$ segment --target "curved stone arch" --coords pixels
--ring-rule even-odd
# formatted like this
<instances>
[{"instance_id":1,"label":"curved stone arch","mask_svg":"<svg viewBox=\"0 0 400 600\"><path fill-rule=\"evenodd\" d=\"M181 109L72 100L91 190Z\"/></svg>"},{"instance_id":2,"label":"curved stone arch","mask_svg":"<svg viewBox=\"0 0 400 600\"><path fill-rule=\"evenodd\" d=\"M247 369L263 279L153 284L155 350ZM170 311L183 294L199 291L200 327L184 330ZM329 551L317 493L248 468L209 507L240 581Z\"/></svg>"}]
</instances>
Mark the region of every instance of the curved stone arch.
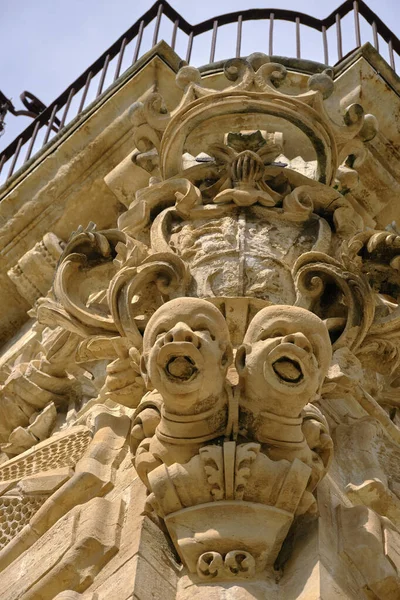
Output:
<instances>
[{"instance_id":1,"label":"curved stone arch","mask_svg":"<svg viewBox=\"0 0 400 600\"><path fill-rule=\"evenodd\" d=\"M181 170L181 157L183 153L185 142L191 133L205 122L210 130L222 119L232 119L233 114L239 116L241 129L246 129L247 123L252 123L252 127L267 128L270 116L278 117L290 122L306 134L315 149L319 166L319 182L330 184L337 168L337 152L335 139L326 122L317 111L298 99L271 93L261 93L243 91L231 92L229 96L222 92L201 98L191 103L184 109L179 111L171 120L164 133L160 149L160 165L162 176L166 179L175 175Z\"/></svg>"}]
</instances>

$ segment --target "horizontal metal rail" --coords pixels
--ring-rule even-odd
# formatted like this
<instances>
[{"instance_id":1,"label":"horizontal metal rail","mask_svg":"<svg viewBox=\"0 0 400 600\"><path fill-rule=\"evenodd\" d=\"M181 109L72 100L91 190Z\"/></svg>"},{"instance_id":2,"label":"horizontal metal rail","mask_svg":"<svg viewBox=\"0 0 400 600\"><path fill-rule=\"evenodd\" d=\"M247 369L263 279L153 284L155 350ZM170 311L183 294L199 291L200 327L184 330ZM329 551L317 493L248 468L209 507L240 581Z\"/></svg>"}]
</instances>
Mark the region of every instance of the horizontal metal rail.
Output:
<instances>
[{"instance_id":1,"label":"horizontal metal rail","mask_svg":"<svg viewBox=\"0 0 400 600\"><path fill-rule=\"evenodd\" d=\"M375 48L379 51L379 38L386 43L390 65L395 70L395 55L400 56L400 41L375 13L361 0L347 0L326 18L318 19L302 12L273 8L251 9L234 12L212 18L192 26L165 0L158 0L154 5L90 66L57 98L38 115L0 154L0 174L7 162L11 163L4 181L8 178L46 144L61 130L103 92L107 74L111 74L106 87L119 78L128 67L136 62L141 55L155 45L158 41L162 24L166 19L172 22L173 27L170 42L172 48L176 47L177 35L186 35L186 51L183 53L188 63L193 55L194 39L204 33L211 32L210 62L215 61L218 35L221 26L236 24L236 48L230 55L240 56L244 34L243 23L247 21L265 21L269 39L264 48L253 48L258 51L267 50L271 56L274 52L274 29L279 21L294 23L294 35L297 58L301 58L301 32L305 26L321 33L321 49L323 49L324 63L329 64L330 51L327 33L331 28L336 31L336 48L333 52L339 61L343 58L342 19L352 12L354 21L354 49L362 44L360 16L370 25ZM144 33L150 25L152 34L145 39L152 40L149 47L143 47ZM122 63L130 55L133 62L125 66L121 73ZM75 111L70 108L75 101L77 107ZM110 70L109 65L115 58L115 64ZM21 149L27 143L25 156ZM59 123L60 127L54 127L54 123ZM90 89L95 89L91 96ZM261 41L256 40L259 47Z\"/></svg>"}]
</instances>

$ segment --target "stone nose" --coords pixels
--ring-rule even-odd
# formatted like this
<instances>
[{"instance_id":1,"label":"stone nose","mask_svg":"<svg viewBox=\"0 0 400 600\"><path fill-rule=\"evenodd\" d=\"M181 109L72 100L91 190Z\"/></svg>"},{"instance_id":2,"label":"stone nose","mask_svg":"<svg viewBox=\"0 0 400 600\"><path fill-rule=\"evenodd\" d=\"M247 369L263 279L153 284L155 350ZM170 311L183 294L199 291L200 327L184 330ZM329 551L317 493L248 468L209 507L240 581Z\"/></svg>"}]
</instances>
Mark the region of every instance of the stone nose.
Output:
<instances>
[{"instance_id":1,"label":"stone nose","mask_svg":"<svg viewBox=\"0 0 400 600\"><path fill-rule=\"evenodd\" d=\"M199 340L197 336L193 331L186 323L182 322L178 322L167 334L165 337L165 343L178 342L189 342L193 344L197 347L199 346Z\"/></svg>"},{"instance_id":2,"label":"stone nose","mask_svg":"<svg viewBox=\"0 0 400 600\"><path fill-rule=\"evenodd\" d=\"M295 345L310 353L312 352L312 347L308 339L304 334L300 332L296 332L285 336L282 339L282 343L290 343Z\"/></svg>"}]
</instances>

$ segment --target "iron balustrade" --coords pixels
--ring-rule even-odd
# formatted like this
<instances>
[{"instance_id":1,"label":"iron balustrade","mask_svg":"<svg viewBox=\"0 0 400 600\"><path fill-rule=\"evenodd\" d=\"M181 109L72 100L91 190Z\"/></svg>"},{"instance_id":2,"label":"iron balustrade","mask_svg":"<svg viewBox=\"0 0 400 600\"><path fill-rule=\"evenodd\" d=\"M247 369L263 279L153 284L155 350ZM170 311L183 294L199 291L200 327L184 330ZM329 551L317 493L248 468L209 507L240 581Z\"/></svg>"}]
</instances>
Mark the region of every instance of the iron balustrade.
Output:
<instances>
[{"instance_id":1,"label":"iron balustrade","mask_svg":"<svg viewBox=\"0 0 400 600\"><path fill-rule=\"evenodd\" d=\"M379 39L386 43L390 66L395 70L395 55L400 56L400 41L372 10L361 0L347 0L326 18L319 19L300 12L281 9L252 9L234 12L215 17L194 25L189 24L166 0L159 0L88 68L55 100L40 113L0 154L0 175L3 171L3 182L6 181L53 137L86 108L91 102L102 94L107 74L109 78L107 87L120 78L124 60L131 54L132 58L125 67L123 72L138 60L142 54L158 43L162 24L166 19L171 22L172 30L170 40L166 39L172 49L176 48L178 34L187 36L184 59L190 64L195 38L203 34L211 31L211 40L209 58L210 63L215 62L218 33L222 26L236 24L236 38L233 52L229 55L220 58L228 59L234 53L236 57L241 56L243 33L243 23L247 21L265 21L268 34L268 44L256 38L257 46L253 51L267 51L270 56L274 54L274 27L278 21L285 21L294 24L296 58L310 58L301 56L301 33L306 26L321 34L321 47L325 64L329 65L329 58L332 53L328 36L329 30L336 30L336 46L333 50L338 61L343 59L342 19L352 12L354 23L354 50L362 44L360 17L371 27L374 47L379 51ZM99 79L93 97L88 93L95 79ZM110 79L110 66L113 61L115 69ZM75 102L75 115L70 109ZM26 154L20 153L26 144ZM143 41L147 36L149 43ZM3 169L7 163L8 169Z\"/></svg>"}]
</instances>

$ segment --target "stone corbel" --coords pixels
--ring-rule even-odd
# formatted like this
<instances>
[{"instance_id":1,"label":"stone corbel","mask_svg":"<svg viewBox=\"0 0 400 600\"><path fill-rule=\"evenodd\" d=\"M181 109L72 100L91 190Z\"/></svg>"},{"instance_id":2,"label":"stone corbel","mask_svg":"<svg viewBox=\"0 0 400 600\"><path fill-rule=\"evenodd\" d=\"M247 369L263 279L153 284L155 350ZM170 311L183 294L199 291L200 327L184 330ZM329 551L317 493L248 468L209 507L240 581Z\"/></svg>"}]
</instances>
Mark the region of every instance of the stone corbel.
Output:
<instances>
[{"instance_id":1,"label":"stone corbel","mask_svg":"<svg viewBox=\"0 0 400 600\"><path fill-rule=\"evenodd\" d=\"M57 409L66 407L78 391L79 386L75 377L69 373L70 367L76 372L76 367L73 357L78 341L76 336L59 328L42 338L41 351L28 363L21 362L14 368L4 384L0 389L0 413L1 417L0 434L0 447L5 454L9 456L17 455L47 438L54 427L57 415Z\"/></svg>"},{"instance_id":2,"label":"stone corbel","mask_svg":"<svg viewBox=\"0 0 400 600\"><path fill-rule=\"evenodd\" d=\"M121 459L130 425L130 420L127 416L117 417L101 411L95 420L95 432L92 440L82 458L76 463L74 474L45 501L29 522L0 553L0 572L14 561L28 548L37 541L55 524L78 504L84 504L93 498L104 495L113 488L116 469ZM32 451L40 451L41 447Z\"/></svg>"},{"instance_id":3,"label":"stone corbel","mask_svg":"<svg viewBox=\"0 0 400 600\"><path fill-rule=\"evenodd\" d=\"M91 585L96 575L119 550L120 536L125 508L123 502L117 499L113 501L102 498L93 498L82 506L77 506L61 518L55 531L49 531L30 548L39 560L26 563L23 557L17 558L15 562L2 572L2 580L5 584L3 600L11 600L22 594L26 600L34 600L38 598L45 600L53 600L55 596L63 598L80 598L81 594L76 594L70 591L66 594L60 595L65 590L77 589L83 591ZM23 577L15 579L15 569L23 570ZM94 599L95 595L83 596Z\"/></svg>"},{"instance_id":4,"label":"stone corbel","mask_svg":"<svg viewBox=\"0 0 400 600\"><path fill-rule=\"evenodd\" d=\"M306 489L311 470L307 465L296 459L291 464L287 461L273 461L260 452L260 445L225 442L223 446L206 446L186 464L162 465L148 474L152 495L149 500L163 518L173 541L184 563L192 573L197 573L201 579L217 579L249 577L273 564L291 525L302 496Z\"/></svg>"},{"instance_id":5,"label":"stone corbel","mask_svg":"<svg viewBox=\"0 0 400 600\"><path fill-rule=\"evenodd\" d=\"M151 391L145 395L133 417L132 440L135 468L149 491L147 510L162 518L184 565L202 580L219 580L248 578L273 566L294 519L306 513L315 513L315 499L312 492L327 471L332 457L332 444L327 423L320 411L309 403L318 396L331 360L331 344L325 324L315 315L299 307L285 306L263 308L252 320L236 357L236 367L240 377L240 386L233 389L225 378L232 357L227 323L216 307L208 301L186 297L167 302L152 315L145 330L141 363L142 375ZM243 526L238 533L238 515Z\"/></svg>"},{"instance_id":6,"label":"stone corbel","mask_svg":"<svg viewBox=\"0 0 400 600\"><path fill-rule=\"evenodd\" d=\"M46 295L51 287L58 261L63 251L65 243L53 233L49 232L30 250L23 255L18 261L17 264L8 271L8 275L17 288L21 296L26 299L32 307L39 298Z\"/></svg>"},{"instance_id":7,"label":"stone corbel","mask_svg":"<svg viewBox=\"0 0 400 600\"><path fill-rule=\"evenodd\" d=\"M376 513L364 506L359 506L348 508L339 505L338 512L340 524L341 551L354 566L361 576L364 582L363 588L366 593L372 592L378 600L398 600L400 587L400 532L386 520L380 518Z\"/></svg>"}]
</instances>

